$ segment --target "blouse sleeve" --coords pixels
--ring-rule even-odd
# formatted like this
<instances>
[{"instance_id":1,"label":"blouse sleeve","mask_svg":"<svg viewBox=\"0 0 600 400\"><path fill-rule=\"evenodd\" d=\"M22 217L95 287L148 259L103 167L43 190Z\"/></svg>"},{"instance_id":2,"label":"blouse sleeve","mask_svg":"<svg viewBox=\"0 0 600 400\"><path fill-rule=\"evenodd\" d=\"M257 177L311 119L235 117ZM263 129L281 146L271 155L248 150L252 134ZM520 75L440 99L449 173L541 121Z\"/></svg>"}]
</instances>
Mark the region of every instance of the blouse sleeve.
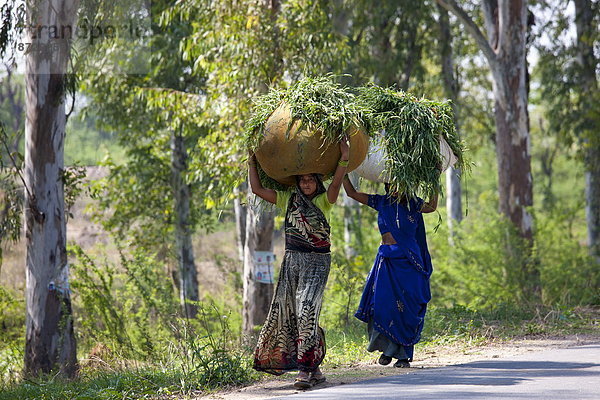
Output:
<instances>
[{"instance_id":1,"label":"blouse sleeve","mask_svg":"<svg viewBox=\"0 0 600 400\"><path fill-rule=\"evenodd\" d=\"M287 207L287 204L289 200L291 195L291 191L277 191L276 207L284 211L286 211Z\"/></svg>"},{"instance_id":2,"label":"blouse sleeve","mask_svg":"<svg viewBox=\"0 0 600 400\"><path fill-rule=\"evenodd\" d=\"M378 211L379 211L383 202L384 198L384 196L374 194L376 195L368 195L368 206Z\"/></svg>"},{"instance_id":3,"label":"blouse sleeve","mask_svg":"<svg viewBox=\"0 0 600 400\"><path fill-rule=\"evenodd\" d=\"M410 210L413 211L420 212L424 204L425 203L423 199L419 197L415 197L415 198L410 199Z\"/></svg>"},{"instance_id":4,"label":"blouse sleeve","mask_svg":"<svg viewBox=\"0 0 600 400\"><path fill-rule=\"evenodd\" d=\"M317 196L313 199L313 203L318 207L326 214L330 212L333 206L333 204L329 202L328 197L327 199L327 194L326 192Z\"/></svg>"}]
</instances>

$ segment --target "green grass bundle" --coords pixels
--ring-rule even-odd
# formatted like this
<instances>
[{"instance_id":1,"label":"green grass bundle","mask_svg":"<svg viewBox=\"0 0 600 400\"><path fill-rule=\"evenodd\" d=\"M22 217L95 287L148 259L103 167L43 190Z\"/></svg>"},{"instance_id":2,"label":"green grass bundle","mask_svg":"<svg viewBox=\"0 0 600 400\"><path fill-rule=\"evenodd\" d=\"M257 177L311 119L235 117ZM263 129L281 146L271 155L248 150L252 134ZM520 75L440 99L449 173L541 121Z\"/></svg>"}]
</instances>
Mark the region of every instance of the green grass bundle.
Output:
<instances>
[{"instance_id":1,"label":"green grass bundle","mask_svg":"<svg viewBox=\"0 0 600 400\"><path fill-rule=\"evenodd\" d=\"M440 151L439 137L443 136L458 159L455 167L464 169L466 165L463 156L464 148L455 129L452 109L449 102L436 102L425 99L419 99L410 94L388 88L382 88L375 85L359 88L358 108L367 110L366 115L368 134L372 136L386 132L382 138L387 157L385 161L386 175L390 177L391 189L412 197L419 195L426 199L436 192L441 192L441 183L437 167L442 161Z\"/></svg>"}]
</instances>

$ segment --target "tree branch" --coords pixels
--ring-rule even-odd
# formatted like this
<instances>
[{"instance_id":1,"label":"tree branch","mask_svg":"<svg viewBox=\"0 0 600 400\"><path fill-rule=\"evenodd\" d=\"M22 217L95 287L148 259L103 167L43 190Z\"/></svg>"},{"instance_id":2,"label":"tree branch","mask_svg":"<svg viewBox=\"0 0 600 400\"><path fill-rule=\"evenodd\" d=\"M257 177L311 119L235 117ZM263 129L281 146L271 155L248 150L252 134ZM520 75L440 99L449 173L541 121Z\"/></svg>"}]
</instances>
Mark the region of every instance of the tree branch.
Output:
<instances>
[{"instance_id":1,"label":"tree branch","mask_svg":"<svg viewBox=\"0 0 600 400\"><path fill-rule=\"evenodd\" d=\"M473 20L456 2L455 0L435 0L438 4L454 14L462 22L466 29L473 37L490 64L492 67L497 61L497 57L495 52L490 45L487 39Z\"/></svg>"}]
</instances>

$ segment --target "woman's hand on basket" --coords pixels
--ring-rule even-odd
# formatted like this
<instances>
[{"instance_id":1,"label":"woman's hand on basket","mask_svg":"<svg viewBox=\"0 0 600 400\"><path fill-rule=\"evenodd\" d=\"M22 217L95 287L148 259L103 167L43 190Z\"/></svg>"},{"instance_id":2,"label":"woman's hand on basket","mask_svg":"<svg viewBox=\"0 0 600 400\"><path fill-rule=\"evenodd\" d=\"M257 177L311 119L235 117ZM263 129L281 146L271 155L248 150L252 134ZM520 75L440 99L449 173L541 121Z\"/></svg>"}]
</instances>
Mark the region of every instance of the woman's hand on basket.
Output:
<instances>
[{"instance_id":1,"label":"woman's hand on basket","mask_svg":"<svg viewBox=\"0 0 600 400\"><path fill-rule=\"evenodd\" d=\"M339 144L341 153L341 160L345 161L349 159L349 154L350 146L349 139L347 135L346 135L340 140Z\"/></svg>"}]
</instances>

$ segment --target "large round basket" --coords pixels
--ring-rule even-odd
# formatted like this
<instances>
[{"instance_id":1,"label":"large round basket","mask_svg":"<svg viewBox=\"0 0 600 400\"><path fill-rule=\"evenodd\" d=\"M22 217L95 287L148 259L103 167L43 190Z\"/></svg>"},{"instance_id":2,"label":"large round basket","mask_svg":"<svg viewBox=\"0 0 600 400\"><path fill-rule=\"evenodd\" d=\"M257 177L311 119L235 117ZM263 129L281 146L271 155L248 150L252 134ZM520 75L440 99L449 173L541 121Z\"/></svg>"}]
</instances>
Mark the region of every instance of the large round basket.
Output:
<instances>
[{"instance_id":1,"label":"large round basket","mask_svg":"<svg viewBox=\"0 0 600 400\"><path fill-rule=\"evenodd\" d=\"M335 171L341 155L338 143L324 143L323 135L319 132L309 131L302 125L300 120L294 120L290 127L291 116L290 107L283 103L272 114L265 123L264 136L255 154L260 165L266 174L278 182L285 185L295 185L295 175L317 173L323 175L325 179L331 177ZM350 149L348 171L352 171L362 163L366 156L369 143L369 138L361 127L351 125L347 132L350 142Z\"/></svg>"}]
</instances>

